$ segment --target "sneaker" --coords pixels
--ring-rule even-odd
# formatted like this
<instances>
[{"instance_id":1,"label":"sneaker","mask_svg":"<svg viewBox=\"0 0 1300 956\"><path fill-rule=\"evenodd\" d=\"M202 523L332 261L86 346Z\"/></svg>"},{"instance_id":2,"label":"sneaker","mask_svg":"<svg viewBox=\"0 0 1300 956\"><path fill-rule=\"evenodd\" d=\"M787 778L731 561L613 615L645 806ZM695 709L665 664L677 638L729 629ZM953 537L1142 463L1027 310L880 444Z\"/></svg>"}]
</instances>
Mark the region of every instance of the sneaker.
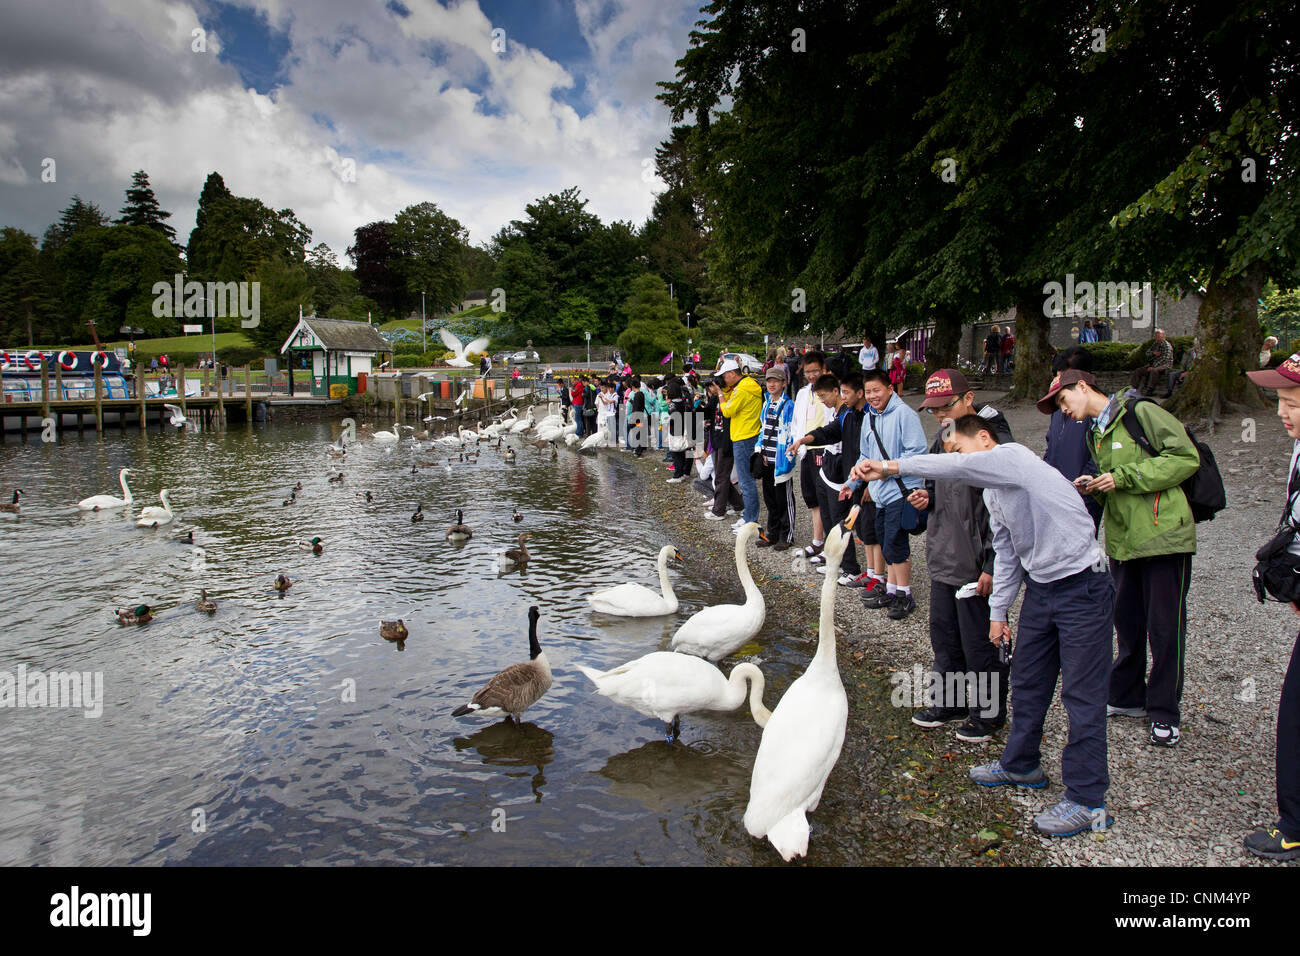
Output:
<instances>
[{"instance_id":1,"label":"sneaker","mask_svg":"<svg viewBox=\"0 0 1300 956\"><path fill-rule=\"evenodd\" d=\"M838 586L851 587L856 579L851 573L843 573L838 577L837 582Z\"/></svg>"},{"instance_id":2,"label":"sneaker","mask_svg":"<svg viewBox=\"0 0 1300 956\"><path fill-rule=\"evenodd\" d=\"M745 523L742 517L732 524L732 528L736 530L742 527Z\"/></svg>"},{"instance_id":3,"label":"sneaker","mask_svg":"<svg viewBox=\"0 0 1300 956\"><path fill-rule=\"evenodd\" d=\"M1177 745L1180 739L1180 733L1178 727L1153 721L1149 738L1149 742L1154 745L1171 748Z\"/></svg>"},{"instance_id":4,"label":"sneaker","mask_svg":"<svg viewBox=\"0 0 1300 956\"><path fill-rule=\"evenodd\" d=\"M1005 770L998 760L988 764L974 767L969 770L970 779L977 784L984 786L1013 785L1035 789L1041 789L1047 787L1048 779L1039 767L1027 773L1015 773Z\"/></svg>"},{"instance_id":5,"label":"sneaker","mask_svg":"<svg viewBox=\"0 0 1300 956\"><path fill-rule=\"evenodd\" d=\"M705 520L720 521L725 520L725 516L716 514L711 511L705 511L704 516Z\"/></svg>"},{"instance_id":6,"label":"sneaker","mask_svg":"<svg viewBox=\"0 0 1300 956\"><path fill-rule=\"evenodd\" d=\"M1089 808L1063 797L1055 806L1034 817L1034 826L1040 833L1055 837L1067 837L1089 830L1101 831L1109 827L1115 822L1113 816L1108 813L1104 806Z\"/></svg>"},{"instance_id":7,"label":"sneaker","mask_svg":"<svg viewBox=\"0 0 1300 956\"><path fill-rule=\"evenodd\" d=\"M773 542L764 534L760 533L759 539L756 545L759 548L765 548L773 546Z\"/></svg>"},{"instance_id":8,"label":"sneaker","mask_svg":"<svg viewBox=\"0 0 1300 956\"><path fill-rule=\"evenodd\" d=\"M853 588L866 588L873 580L867 572L863 572L850 580L846 586Z\"/></svg>"},{"instance_id":9,"label":"sneaker","mask_svg":"<svg viewBox=\"0 0 1300 956\"><path fill-rule=\"evenodd\" d=\"M881 608L892 607L893 601L893 595L887 593L886 588L874 588L862 594L862 601L865 608L872 609L877 609Z\"/></svg>"},{"instance_id":10,"label":"sneaker","mask_svg":"<svg viewBox=\"0 0 1300 956\"><path fill-rule=\"evenodd\" d=\"M962 720L967 717L968 711L963 708L952 708L929 707L914 711L911 720L915 725L929 729L941 726L947 722Z\"/></svg>"},{"instance_id":11,"label":"sneaker","mask_svg":"<svg viewBox=\"0 0 1300 956\"><path fill-rule=\"evenodd\" d=\"M964 742L980 743L989 741L995 733L1001 729L1001 725L987 722L977 717L971 717L956 730L956 737Z\"/></svg>"},{"instance_id":12,"label":"sneaker","mask_svg":"<svg viewBox=\"0 0 1300 956\"><path fill-rule=\"evenodd\" d=\"M916 609L916 602L910 593L898 591L894 596L888 615L891 620L903 620Z\"/></svg>"},{"instance_id":13,"label":"sneaker","mask_svg":"<svg viewBox=\"0 0 1300 956\"><path fill-rule=\"evenodd\" d=\"M686 479L685 475L680 477L676 477L666 480L666 483L675 483L673 484L684 482Z\"/></svg>"},{"instance_id":14,"label":"sneaker","mask_svg":"<svg viewBox=\"0 0 1300 956\"><path fill-rule=\"evenodd\" d=\"M827 569L826 569L825 565L820 565L815 567L815 572L823 575L827 573Z\"/></svg>"},{"instance_id":15,"label":"sneaker","mask_svg":"<svg viewBox=\"0 0 1300 956\"><path fill-rule=\"evenodd\" d=\"M1147 714L1145 707L1119 707L1107 704L1107 718L1119 716L1135 718L1145 718Z\"/></svg>"},{"instance_id":16,"label":"sneaker","mask_svg":"<svg viewBox=\"0 0 1300 956\"><path fill-rule=\"evenodd\" d=\"M1284 861L1300 859L1300 839L1290 840L1281 832L1278 824L1270 826L1262 826L1244 838L1244 846L1247 851L1257 856L1275 860Z\"/></svg>"}]
</instances>

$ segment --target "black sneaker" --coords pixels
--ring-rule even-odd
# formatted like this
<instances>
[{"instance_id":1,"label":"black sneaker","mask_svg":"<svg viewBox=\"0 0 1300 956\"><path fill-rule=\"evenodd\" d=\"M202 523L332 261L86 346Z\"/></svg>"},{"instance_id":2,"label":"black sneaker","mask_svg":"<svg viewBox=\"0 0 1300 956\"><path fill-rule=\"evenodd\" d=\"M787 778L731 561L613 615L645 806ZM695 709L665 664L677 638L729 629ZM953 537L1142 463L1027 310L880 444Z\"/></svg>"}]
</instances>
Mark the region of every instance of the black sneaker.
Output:
<instances>
[{"instance_id":1,"label":"black sneaker","mask_svg":"<svg viewBox=\"0 0 1300 956\"><path fill-rule=\"evenodd\" d=\"M995 733L1001 730L1002 725L988 722L976 717L971 717L957 729L956 735L959 739L967 742L980 743L989 741Z\"/></svg>"},{"instance_id":2,"label":"black sneaker","mask_svg":"<svg viewBox=\"0 0 1300 956\"><path fill-rule=\"evenodd\" d=\"M778 541L773 544L773 551L783 551L788 549L791 547L791 543L786 541Z\"/></svg>"},{"instance_id":3,"label":"black sneaker","mask_svg":"<svg viewBox=\"0 0 1300 956\"><path fill-rule=\"evenodd\" d=\"M929 707L915 711L910 720L919 727L932 728L938 727L945 723L962 720L967 717L968 711L963 708Z\"/></svg>"},{"instance_id":4,"label":"black sneaker","mask_svg":"<svg viewBox=\"0 0 1300 956\"><path fill-rule=\"evenodd\" d=\"M767 537L765 533L760 533L759 539L756 545L759 549L773 546L773 541Z\"/></svg>"},{"instance_id":5,"label":"black sneaker","mask_svg":"<svg viewBox=\"0 0 1300 956\"><path fill-rule=\"evenodd\" d=\"M916 604L910 593L899 591L895 593L888 615L891 620L903 620L916 609Z\"/></svg>"},{"instance_id":6,"label":"black sneaker","mask_svg":"<svg viewBox=\"0 0 1300 956\"><path fill-rule=\"evenodd\" d=\"M1178 727L1153 721L1149 738L1149 742L1153 745L1171 748L1179 744L1180 734Z\"/></svg>"},{"instance_id":7,"label":"black sneaker","mask_svg":"<svg viewBox=\"0 0 1300 956\"><path fill-rule=\"evenodd\" d=\"M862 596L862 603L867 609L892 608L894 595L889 594L884 588L873 588L866 591Z\"/></svg>"},{"instance_id":8,"label":"black sneaker","mask_svg":"<svg viewBox=\"0 0 1300 956\"><path fill-rule=\"evenodd\" d=\"M1300 838L1289 840L1281 831L1277 824L1270 826L1263 826L1247 836L1244 840L1245 849L1254 855L1270 859L1284 861L1300 859Z\"/></svg>"}]
</instances>

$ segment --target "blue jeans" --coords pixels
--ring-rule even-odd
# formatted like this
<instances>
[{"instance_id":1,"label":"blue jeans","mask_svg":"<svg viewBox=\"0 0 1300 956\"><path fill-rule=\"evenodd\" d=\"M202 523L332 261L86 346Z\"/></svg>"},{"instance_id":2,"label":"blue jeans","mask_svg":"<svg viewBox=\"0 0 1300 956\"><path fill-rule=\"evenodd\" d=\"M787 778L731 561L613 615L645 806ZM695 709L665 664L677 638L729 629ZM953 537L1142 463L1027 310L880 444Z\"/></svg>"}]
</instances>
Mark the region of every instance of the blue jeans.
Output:
<instances>
[{"instance_id":1,"label":"blue jeans","mask_svg":"<svg viewBox=\"0 0 1300 956\"><path fill-rule=\"evenodd\" d=\"M759 514L759 497L755 479L751 473L750 463L758 438L758 434L749 438L733 442L733 455L738 476L740 489L744 504L742 515L744 522L756 522Z\"/></svg>"}]
</instances>

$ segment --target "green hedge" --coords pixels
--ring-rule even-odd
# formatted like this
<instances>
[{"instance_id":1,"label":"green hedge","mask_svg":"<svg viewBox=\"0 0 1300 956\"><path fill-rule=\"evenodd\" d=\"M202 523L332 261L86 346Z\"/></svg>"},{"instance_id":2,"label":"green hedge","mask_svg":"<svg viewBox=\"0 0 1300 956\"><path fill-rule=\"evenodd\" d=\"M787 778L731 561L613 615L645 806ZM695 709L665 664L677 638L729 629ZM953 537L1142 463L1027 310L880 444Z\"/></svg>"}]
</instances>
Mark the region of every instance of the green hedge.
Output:
<instances>
[{"instance_id":1,"label":"green hedge","mask_svg":"<svg viewBox=\"0 0 1300 956\"><path fill-rule=\"evenodd\" d=\"M1139 343L1111 342L1088 343L1083 346L1092 356L1094 372L1108 372L1134 370L1146 364L1148 353L1154 338ZM1183 336L1168 339L1174 350L1174 362L1176 367L1181 361L1184 351L1192 346L1192 336Z\"/></svg>"}]
</instances>

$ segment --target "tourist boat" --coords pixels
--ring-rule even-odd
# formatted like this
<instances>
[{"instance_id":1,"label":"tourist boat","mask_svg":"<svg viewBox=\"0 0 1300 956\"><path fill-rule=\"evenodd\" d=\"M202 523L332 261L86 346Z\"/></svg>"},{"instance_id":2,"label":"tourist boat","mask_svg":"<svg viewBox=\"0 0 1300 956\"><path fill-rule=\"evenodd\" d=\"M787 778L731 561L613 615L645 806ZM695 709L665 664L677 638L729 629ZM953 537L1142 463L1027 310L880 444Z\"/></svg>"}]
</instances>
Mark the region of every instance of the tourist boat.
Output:
<instances>
[{"instance_id":1,"label":"tourist boat","mask_svg":"<svg viewBox=\"0 0 1300 956\"><path fill-rule=\"evenodd\" d=\"M40 412L42 400L41 358L45 357L48 373L49 400L93 401L95 394L95 366L101 369L102 395L103 399L124 399L132 397L130 386L120 358L115 352L87 350L52 351L0 349L0 407L4 409L1 427L6 431L20 429L25 414L29 428L38 429L42 427ZM76 413L63 413L59 427L76 423ZM119 413L105 411L105 423L117 424ZM60 371L56 374L54 370L56 362Z\"/></svg>"}]
</instances>

